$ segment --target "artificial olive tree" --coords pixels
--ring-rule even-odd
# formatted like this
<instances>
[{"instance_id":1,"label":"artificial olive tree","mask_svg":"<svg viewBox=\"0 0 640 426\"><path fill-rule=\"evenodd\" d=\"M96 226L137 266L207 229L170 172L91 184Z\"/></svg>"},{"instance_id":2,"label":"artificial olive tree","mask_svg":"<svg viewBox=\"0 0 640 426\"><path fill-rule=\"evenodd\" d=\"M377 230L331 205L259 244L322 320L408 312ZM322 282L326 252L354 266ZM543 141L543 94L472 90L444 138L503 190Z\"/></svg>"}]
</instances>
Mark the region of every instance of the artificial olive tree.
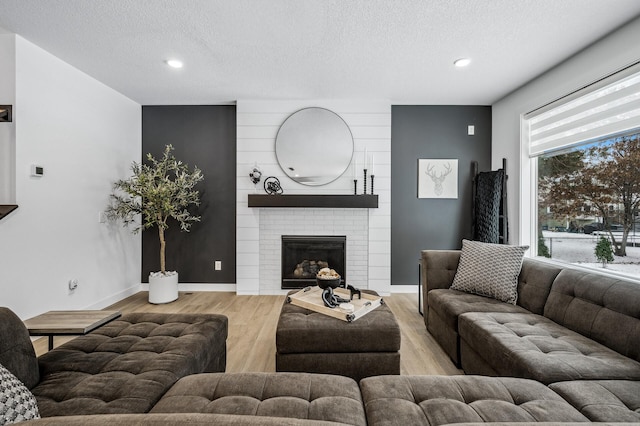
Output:
<instances>
[{"instance_id":1,"label":"artificial olive tree","mask_svg":"<svg viewBox=\"0 0 640 426\"><path fill-rule=\"evenodd\" d=\"M111 203L107 210L107 217L114 220L121 219L125 226L134 225L133 234L137 233L142 230L157 227L160 241L160 266L162 275L166 275L165 249L166 245L165 236L165 231L169 226L168 220L173 217L178 223L182 231L188 232L193 223L200 221L200 216L195 216L188 211L188 207L200 205L200 192L194 189L195 185L204 179L201 170L196 167L191 172L188 166L175 158L173 154L174 147L170 144L165 147L163 155L160 159L155 159L149 152L146 163L133 162L131 168L133 175L129 178L116 181L113 186L114 191L111 195Z\"/></svg>"}]
</instances>

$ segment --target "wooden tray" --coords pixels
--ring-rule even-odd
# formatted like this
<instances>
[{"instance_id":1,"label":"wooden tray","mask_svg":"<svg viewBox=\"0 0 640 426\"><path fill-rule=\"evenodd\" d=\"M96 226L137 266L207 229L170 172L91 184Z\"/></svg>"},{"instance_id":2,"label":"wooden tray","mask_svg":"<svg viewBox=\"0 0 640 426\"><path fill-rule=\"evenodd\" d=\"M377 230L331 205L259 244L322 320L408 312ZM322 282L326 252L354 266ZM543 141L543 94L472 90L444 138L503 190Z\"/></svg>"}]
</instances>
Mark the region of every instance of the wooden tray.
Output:
<instances>
[{"instance_id":1,"label":"wooden tray","mask_svg":"<svg viewBox=\"0 0 640 426\"><path fill-rule=\"evenodd\" d=\"M379 306L384 303L382 297L362 292L360 300L356 295L350 303L354 305L354 313L346 313L338 307L332 308L325 306L322 300L322 294L323 290L317 286L307 287L287 297L287 302L295 305L348 322L354 321L372 311ZM334 293L338 296L349 300L350 294L349 290L342 288L335 288Z\"/></svg>"}]
</instances>

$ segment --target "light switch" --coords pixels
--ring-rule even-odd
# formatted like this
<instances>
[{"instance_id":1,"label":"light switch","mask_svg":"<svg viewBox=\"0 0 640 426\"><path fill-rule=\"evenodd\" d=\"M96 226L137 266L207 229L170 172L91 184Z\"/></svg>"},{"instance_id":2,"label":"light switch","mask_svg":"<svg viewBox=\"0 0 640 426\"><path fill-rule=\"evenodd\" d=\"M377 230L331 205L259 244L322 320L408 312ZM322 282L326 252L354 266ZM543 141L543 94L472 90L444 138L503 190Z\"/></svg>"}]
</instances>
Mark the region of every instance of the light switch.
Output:
<instances>
[{"instance_id":1,"label":"light switch","mask_svg":"<svg viewBox=\"0 0 640 426\"><path fill-rule=\"evenodd\" d=\"M473 125L468 125L468 135L474 135L475 133L475 126Z\"/></svg>"}]
</instances>

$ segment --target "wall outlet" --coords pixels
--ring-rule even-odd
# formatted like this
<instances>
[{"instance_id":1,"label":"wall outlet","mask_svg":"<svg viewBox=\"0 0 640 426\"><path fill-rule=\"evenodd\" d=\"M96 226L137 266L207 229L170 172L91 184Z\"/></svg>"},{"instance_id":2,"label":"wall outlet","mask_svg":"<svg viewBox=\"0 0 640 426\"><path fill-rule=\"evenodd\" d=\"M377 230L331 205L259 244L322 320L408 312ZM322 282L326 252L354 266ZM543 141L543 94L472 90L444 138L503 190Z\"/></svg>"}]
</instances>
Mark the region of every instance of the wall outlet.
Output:
<instances>
[{"instance_id":1,"label":"wall outlet","mask_svg":"<svg viewBox=\"0 0 640 426\"><path fill-rule=\"evenodd\" d=\"M79 284L77 279L70 279L68 283L68 288L70 293L76 290Z\"/></svg>"},{"instance_id":2,"label":"wall outlet","mask_svg":"<svg viewBox=\"0 0 640 426\"><path fill-rule=\"evenodd\" d=\"M106 221L106 215L104 211L99 211L98 218L99 223L105 223Z\"/></svg>"},{"instance_id":3,"label":"wall outlet","mask_svg":"<svg viewBox=\"0 0 640 426\"><path fill-rule=\"evenodd\" d=\"M222 262L220 260L216 260L214 263L214 268L217 272L218 271L222 270Z\"/></svg>"},{"instance_id":4,"label":"wall outlet","mask_svg":"<svg viewBox=\"0 0 640 426\"><path fill-rule=\"evenodd\" d=\"M473 125L468 125L468 135L474 135L475 133L475 126Z\"/></svg>"}]
</instances>

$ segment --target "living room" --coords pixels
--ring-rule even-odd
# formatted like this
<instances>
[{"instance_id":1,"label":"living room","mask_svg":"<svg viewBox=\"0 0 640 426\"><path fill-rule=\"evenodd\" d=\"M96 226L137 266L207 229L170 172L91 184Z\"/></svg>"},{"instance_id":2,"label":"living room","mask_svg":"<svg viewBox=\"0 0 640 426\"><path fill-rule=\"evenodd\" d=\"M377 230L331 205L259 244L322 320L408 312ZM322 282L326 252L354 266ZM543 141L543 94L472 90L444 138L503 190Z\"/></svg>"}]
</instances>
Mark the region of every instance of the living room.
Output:
<instances>
[{"instance_id":1,"label":"living room","mask_svg":"<svg viewBox=\"0 0 640 426\"><path fill-rule=\"evenodd\" d=\"M0 25L0 105L14 105L12 123L0 123L0 203L19 207L0 220L2 302L23 320L54 309L102 309L131 297L136 300L148 290L147 274L157 268L157 234L134 235L120 224L102 220L115 180L129 176L131 163L171 142L180 158L203 169L205 206L200 230L172 235L168 245L170 266L181 273L180 297L196 292L230 292L239 295L281 295L278 261L267 261L263 229L279 223L278 216L285 214L285 223L309 222L319 215L337 224L330 234L349 234L348 242L362 243L363 261L358 253L348 252L350 279L357 287L375 290L382 295L409 293L417 314L420 251L427 249L459 249L470 231L471 192L471 161L478 161L482 170L498 169L506 158L510 244L531 245L531 214L522 202L528 191L522 177L530 174L521 145L521 116L639 61L640 5L620 0L619 9L595 1L583 8L575 1L571 6L585 23L555 27L538 22L547 32L545 40L570 38L562 56L549 57L538 42L520 50L502 70L503 87L490 93L483 92L485 74L474 74L473 67L495 59L477 57L461 45L446 64L450 85L434 96L439 81L404 91L401 96L393 93L353 93L342 85L329 92L314 89L327 83L305 81L309 69L291 65L301 76L288 82L276 80L257 88L247 70L237 70L246 80L246 88L232 96L221 90L227 82L208 61L201 73L210 74L222 95L208 95L207 81L200 82L200 93L181 93L180 70L166 69L165 55L176 52L182 39L191 48L199 42L193 33L160 35L156 52L142 52L140 47L108 44L82 45L85 50L134 50L144 63L144 73L158 73L164 91L145 86L144 78L115 88L100 78L120 66L137 75L136 63L100 64L104 69L93 76L77 45L58 45L34 29L47 21L47 8L36 2L4 1ZM305 107L327 108L342 116L354 135L354 157L360 164L354 176L351 165L341 177L327 185L316 187L302 185L285 176L272 147L278 128L289 115ZM357 193L362 194L362 163L369 155L375 157L375 189L379 202L377 208L349 210L345 219L345 209L288 209L248 208L247 196L263 192L264 179L278 177L286 194L353 194L353 179L358 178ZM439 200L417 198L418 159L458 159L458 198ZM76 34L71 20L47 26L71 39L82 39L80 31L96 25L96 32L110 32L97 24L105 10L83 11L79 3L60 3L69 17L79 13ZM275 30L286 27L286 12L281 22L259 28L280 42L287 38ZM469 69L454 69L452 60L467 54L474 57ZM280 96L263 95L278 90L306 84L299 93ZM262 179L255 187L248 175L256 164L262 170ZM115 5L111 13L123 15L131 29L137 21ZM238 36L237 49L261 36L259 31L250 38ZM287 47L294 50L314 38L307 35ZM308 232L316 235L327 228L324 221ZM260 21L257 13L243 24L243 29ZM132 36L147 40L163 29ZM339 72L358 70L367 78L366 69L354 65ZM500 40L493 40L497 56L503 55ZM315 19L304 14L297 29ZM43 167L43 176L32 175L32 166ZM185 72L196 60L185 57ZM532 67L538 56L548 65ZM471 2L476 12L488 5ZM315 26L309 29L313 35L324 30ZM486 23L493 19L489 12L481 18ZM344 219L356 229L345 230ZM74 281L79 285L74 291L68 287ZM526 19L511 9L521 22ZM404 14L402 24L412 20ZM552 17L540 12L539 19ZM32 24L23 28L28 16ZM334 94L342 89L348 96Z\"/></svg>"},{"instance_id":2,"label":"living room","mask_svg":"<svg viewBox=\"0 0 640 426\"><path fill-rule=\"evenodd\" d=\"M132 101L20 36L8 33L2 35L4 56L2 86L6 104L19 103L30 110L20 113L16 106L14 123L2 124L3 140L3 203L21 206L1 221L3 266L2 279L6 303L24 318L55 308L101 308L140 290L144 272L141 238L114 224L98 222L98 214L106 208L113 181L126 176L132 161L139 161L144 154L143 106L150 103ZM369 265L368 277L381 280L374 287L384 293L395 291L415 291L418 277L417 254L420 249L460 247L460 241L468 232L468 176L469 161L480 161L481 170L497 169L505 157L507 162L511 243L528 243L522 229L529 213L520 210L520 151L519 147L520 115L636 60L634 39L638 23L635 19L569 58L557 58L557 66L490 106L473 104L456 109L462 102L452 95L429 104L399 105L387 100L364 103L383 122L361 126L362 132L377 132L371 140L366 136L356 139L355 158L363 154L368 142L376 156L376 191L381 199L379 209L370 209L370 226L379 227L379 241L371 240L368 246L376 265ZM225 246L245 247L243 236L247 213L244 197L255 189L247 176L255 162L264 168L264 176L283 176L272 152L248 153L242 133L256 127L242 121L243 108L251 108L256 102L239 100L225 125L228 136L238 132L238 158L231 179L224 184L237 193L211 188L227 197L237 197L237 213L226 214L226 226L237 227L237 241L227 241L228 234L211 244L220 251L206 254L208 280L183 290L210 288L256 294L259 269L255 247L246 249L254 255L225 251ZM406 186L415 186L417 158L460 158L460 194L458 200L420 200ZM362 100L303 100L281 107L283 118L303 106L326 106L337 109L363 108ZM318 190L289 181L282 182L287 192L351 193L351 175ZM403 226L402 211L417 209L418 217L443 209L446 216L458 218L454 224L435 218L432 226L416 219ZM432 143L415 141L428 124L436 130ZM38 179L29 175L33 163L45 167L45 175ZM466 128L472 119L479 120L476 137L467 136ZM164 75L166 87L176 90L175 74ZM210 264L224 256L222 271L214 271ZM448 151L438 139L457 137ZM71 295L67 283L76 278L80 285ZM400 148L391 155L393 145L414 151L403 158ZM283 103L260 101L265 108L276 108ZM203 183L213 185L221 177L214 175ZM26 6L16 4L14 15ZM626 8L624 21L633 15ZM184 238L194 238L194 234L183 234ZM206 98L198 103L211 104ZM366 284L360 277L357 285Z\"/></svg>"}]
</instances>

